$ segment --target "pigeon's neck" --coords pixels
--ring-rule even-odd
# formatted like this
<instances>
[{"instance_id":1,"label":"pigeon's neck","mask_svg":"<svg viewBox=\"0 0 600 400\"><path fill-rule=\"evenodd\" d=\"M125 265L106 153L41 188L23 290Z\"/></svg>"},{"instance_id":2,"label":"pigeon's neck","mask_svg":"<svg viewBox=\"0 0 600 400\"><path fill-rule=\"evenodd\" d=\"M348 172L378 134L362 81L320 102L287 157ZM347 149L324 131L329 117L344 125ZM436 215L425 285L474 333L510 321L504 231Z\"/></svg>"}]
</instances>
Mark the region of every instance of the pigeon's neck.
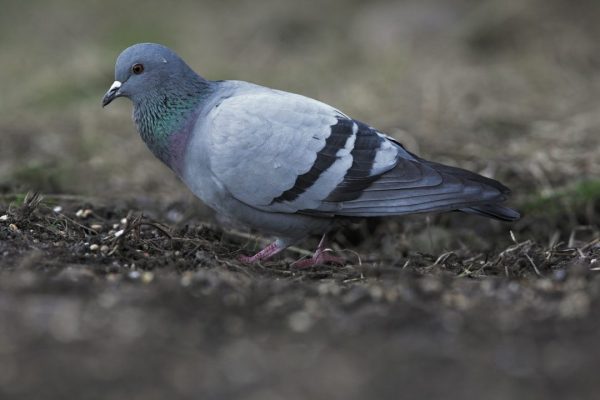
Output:
<instances>
[{"instance_id":1,"label":"pigeon's neck","mask_svg":"<svg viewBox=\"0 0 600 400\"><path fill-rule=\"evenodd\" d=\"M196 75L195 79L187 80L185 86L175 86L171 85L165 90L153 92L134 102L134 121L142 138L154 155L181 176L184 153L187 143L191 134L201 105L213 92L212 83Z\"/></svg>"}]
</instances>

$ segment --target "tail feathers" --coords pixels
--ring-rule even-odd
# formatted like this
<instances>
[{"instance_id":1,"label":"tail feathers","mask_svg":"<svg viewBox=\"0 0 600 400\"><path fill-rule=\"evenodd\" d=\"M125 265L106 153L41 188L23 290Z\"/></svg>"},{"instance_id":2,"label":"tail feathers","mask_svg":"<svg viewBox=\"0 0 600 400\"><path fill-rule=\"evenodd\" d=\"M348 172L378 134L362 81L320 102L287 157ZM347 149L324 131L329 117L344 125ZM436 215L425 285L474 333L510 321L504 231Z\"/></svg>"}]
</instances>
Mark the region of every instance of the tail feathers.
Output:
<instances>
[{"instance_id":1,"label":"tail feathers","mask_svg":"<svg viewBox=\"0 0 600 400\"><path fill-rule=\"evenodd\" d=\"M487 217L491 217L499 220L506 221L515 221L520 219L520 214L516 210L506 207L498 205L483 205L479 206L474 206L460 209L458 210L466 213L475 214Z\"/></svg>"}]
</instances>

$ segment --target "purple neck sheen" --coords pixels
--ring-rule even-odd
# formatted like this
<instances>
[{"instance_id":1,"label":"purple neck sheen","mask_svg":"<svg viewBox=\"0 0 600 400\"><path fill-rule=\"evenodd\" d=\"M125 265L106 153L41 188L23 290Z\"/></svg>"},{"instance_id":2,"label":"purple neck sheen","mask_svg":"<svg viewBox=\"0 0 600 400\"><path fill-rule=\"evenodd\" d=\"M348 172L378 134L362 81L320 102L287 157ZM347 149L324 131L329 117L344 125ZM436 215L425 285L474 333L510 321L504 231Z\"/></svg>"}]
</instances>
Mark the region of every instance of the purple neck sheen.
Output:
<instances>
[{"instance_id":1,"label":"purple neck sheen","mask_svg":"<svg viewBox=\"0 0 600 400\"><path fill-rule=\"evenodd\" d=\"M164 85L157 90L148 92L144 96L134 100L134 119L139 132L142 138L154 155L162 161L180 176L183 171L183 160L185 156L186 147L203 104L212 93L211 83L196 75L195 79L182 80L181 87L176 84Z\"/></svg>"},{"instance_id":2,"label":"purple neck sheen","mask_svg":"<svg viewBox=\"0 0 600 400\"><path fill-rule=\"evenodd\" d=\"M185 123L180 129L168 137L168 153L169 155L168 160L163 160L179 177L183 177L184 162L186 149L194 129L194 126L197 120L198 112L193 112Z\"/></svg>"}]
</instances>

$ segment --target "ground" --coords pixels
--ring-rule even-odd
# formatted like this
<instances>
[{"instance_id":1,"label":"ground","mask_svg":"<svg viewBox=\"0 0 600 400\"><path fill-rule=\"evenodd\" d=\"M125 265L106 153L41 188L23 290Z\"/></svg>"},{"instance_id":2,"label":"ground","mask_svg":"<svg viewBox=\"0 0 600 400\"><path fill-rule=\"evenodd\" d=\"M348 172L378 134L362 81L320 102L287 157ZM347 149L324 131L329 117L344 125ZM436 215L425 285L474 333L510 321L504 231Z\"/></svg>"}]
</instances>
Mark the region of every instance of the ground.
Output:
<instances>
[{"instance_id":1,"label":"ground","mask_svg":"<svg viewBox=\"0 0 600 400\"><path fill-rule=\"evenodd\" d=\"M140 4L115 0L3 2L0 14L0 77L3 93L0 97L0 399L166 399L350 399L379 398L596 399L600 353L596 341L600 325L600 48L599 2L592 1L541 0L429 1L181 1L175 5L153 0ZM348 225L333 235L332 250L348 264L296 270L289 264L313 251L319 238L312 238L274 260L250 267L237 262L237 256L255 252L268 238L217 223L211 213L146 149L132 126L130 105L122 98L103 111L99 101L113 80L114 58L128 44L149 41L168 44L208 79L242 79L318 98L385 132L426 158L470 169L502 181L514 190L509 204L524 213L520 221L510 224L455 213L369 220Z\"/></svg>"},{"instance_id":2,"label":"ground","mask_svg":"<svg viewBox=\"0 0 600 400\"><path fill-rule=\"evenodd\" d=\"M478 253L466 249L440 254L410 253L394 259L357 261L350 252L348 266L320 266L302 270L291 268L287 259L247 267L236 260L240 245L253 246L251 241L200 223L169 226L124 206L99 206L67 198L42 199L30 194L22 205L9 208L1 223L0 322L1 387L9 398L55 398L187 398L201 393L203 398L301 399L362 398L395 398L400 390L405 398L467 398L485 393L492 399L519 398L589 398L597 390L595 375L600 353L596 344L600 313L600 240L545 246L532 241L514 242L500 252ZM163 218L177 215L177 208L169 208ZM301 255L290 251L291 258Z\"/></svg>"}]
</instances>

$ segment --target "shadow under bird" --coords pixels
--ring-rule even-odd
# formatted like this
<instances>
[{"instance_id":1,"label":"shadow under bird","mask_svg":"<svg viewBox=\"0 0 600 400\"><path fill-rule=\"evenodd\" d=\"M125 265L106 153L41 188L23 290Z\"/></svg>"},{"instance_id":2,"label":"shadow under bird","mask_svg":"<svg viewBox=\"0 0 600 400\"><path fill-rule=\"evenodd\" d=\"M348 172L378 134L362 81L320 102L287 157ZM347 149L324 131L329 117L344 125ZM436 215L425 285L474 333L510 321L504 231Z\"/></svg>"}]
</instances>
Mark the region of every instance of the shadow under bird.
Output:
<instances>
[{"instance_id":1,"label":"shadow under bird","mask_svg":"<svg viewBox=\"0 0 600 400\"><path fill-rule=\"evenodd\" d=\"M425 160L407 150L397 141L372 127L350 117L333 107L310 98L241 81L209 81L198 75L173 51L159 44L145 43L128 47L117 57L114 82L102 100L103 107L118 97L128 97L134 104L133 118L139 134L152 152L178 175L194 194L217 212L268 235L274 236L276 240L255 255L241 257L242 262L253 263L267 259L309 235L322 234L323 238L312 258L299 261L294 265L302 267L340 260L325 251L325 235L338 221L349 218L402 215L417 213L459 211L507 221L518 220L519 213L502 205L511 191L499 182L466 170Z\"/></svg>"}]
</instances>

